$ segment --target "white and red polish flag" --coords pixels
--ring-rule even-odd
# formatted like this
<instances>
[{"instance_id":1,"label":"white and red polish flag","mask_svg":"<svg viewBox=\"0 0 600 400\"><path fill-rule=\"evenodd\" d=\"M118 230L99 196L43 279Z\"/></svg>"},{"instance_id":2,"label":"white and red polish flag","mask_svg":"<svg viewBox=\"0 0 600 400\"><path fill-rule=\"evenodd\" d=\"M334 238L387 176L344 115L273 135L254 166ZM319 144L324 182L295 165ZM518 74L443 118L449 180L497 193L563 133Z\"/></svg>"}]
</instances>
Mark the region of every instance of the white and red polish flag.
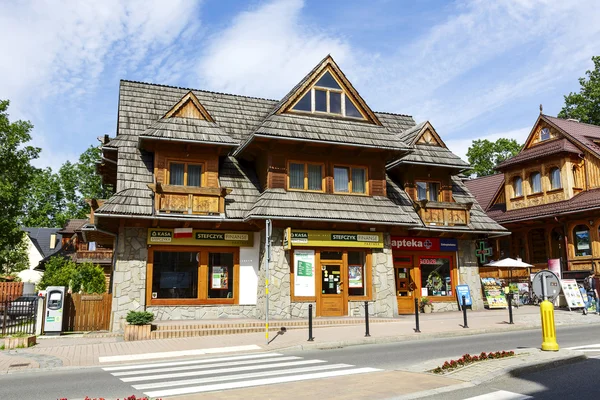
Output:
<instances>
[{"instance_id":1,"label":"white and red polish flag","mask_svg":"<svg viewBox=\"0 0 600 400\"><path fill-rule=\"evenodd\" d=\"M174 231L174 238L192 238L193 230L192 228L175 228Z\"/></svg>"}]
</instances>

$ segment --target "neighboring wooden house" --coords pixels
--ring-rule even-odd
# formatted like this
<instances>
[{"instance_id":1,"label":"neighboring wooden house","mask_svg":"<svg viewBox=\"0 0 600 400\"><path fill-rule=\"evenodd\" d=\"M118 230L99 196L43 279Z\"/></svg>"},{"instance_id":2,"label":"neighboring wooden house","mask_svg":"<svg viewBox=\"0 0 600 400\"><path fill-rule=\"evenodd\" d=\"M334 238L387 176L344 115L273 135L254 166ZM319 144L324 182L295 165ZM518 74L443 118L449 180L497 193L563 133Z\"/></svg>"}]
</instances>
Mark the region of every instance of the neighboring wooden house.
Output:
<instances>
[{"instance_id":1,"label":"neighboring wooden house","mask_svg":"<svg viewBox=\"0 0 600 400\"><path fill-rule=\"evenodd\" d=\"M269 279L269 313L272 318L306 317L309 303L315 305L316 316L360 315L364 300L372 301L371 314L388 317L413 311L415 297L430 296L437 310L456 309L455 286L460 283L470 284L478 308L482 306L474 240L509 233L486 215L458 177L468 166L449 151L429 121L416 126L411 116L373 112L329 55L279 101L127 81L121 81L117 137L104 140L102 161L98 167L105 183L114 184L117 192L95 211L95 228L116 235L113 293L113 329L119 329L121 319L131 310L152 310L158 319L191 319L227 317L265 317L265 278ZM265 276L264 244L266 220L272 221L270 276Z\"/></svg>"},{"instance_id":2,"label":"neighboring wooden house","mask_svg":"<svg viewBox=\"0 0 600 400\"><path fill-rule=\"evenodd\" d=\"M29 268L18 273L19 278L24 282L29 282L37 284L40 280L43 274L42 272L35 270L41 261L59 252L61 248L61 235L58 228L22 228L27 234L24 239L27 243L27 248L29 263Z\"/></svg>"},{"instance_id":3,"label":"neighboring wooden house","mask_svg":"<svg viewBox=\"0 0 600 400\"><path fill-rule=\"evenodd\" d=\"M540 114L519 154L501 163L497 168L499 174L467 181L466 185L475 196L488 215L510 231L513 235L491 241L495 258L520 257L524 261L535 265L534 270L549 268L549 260L559 260L563 276L580 279L588 275L590 270L600 271L600 127L579 122L575 120L566 120Z\"/></svg>"}]
</instances>

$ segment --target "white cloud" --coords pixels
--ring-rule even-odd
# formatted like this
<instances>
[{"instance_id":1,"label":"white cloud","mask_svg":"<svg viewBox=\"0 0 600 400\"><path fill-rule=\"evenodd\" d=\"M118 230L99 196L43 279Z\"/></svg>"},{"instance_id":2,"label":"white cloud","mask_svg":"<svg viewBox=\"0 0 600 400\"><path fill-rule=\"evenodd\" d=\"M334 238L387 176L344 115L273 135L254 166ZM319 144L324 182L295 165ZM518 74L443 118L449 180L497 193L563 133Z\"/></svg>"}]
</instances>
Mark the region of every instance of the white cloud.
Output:
<instances>
[{"instance_id":1,"label":"white cloud","mask_svg":"<svg viewBox=\"0 0 600 400\"><path fill-rule=\"evenodd\" d=\"M472 140L482 140L486 139L493 142L501 138L514 139L520 144L523 144L531 131L532 127L531 126L513 130L493 133L474 138L456 139L444 140L445 143L452 152L462 158L463 160L468 161L467 154L468 149L472 144Z\"/></svg>"},{"instance_id":2,"label":"white cloud","mask_svg":"<svg viewBox=\"0 0 600 400\"><path fill-rule=\"evenodd\" d=\"M198 67L198 74L206 87L212 90L241 94L274 98L281 98L323 58L330 52L337 62L347 66L352 63L352 53L349 45L344 39L305 23L301 13L304 3L300 0L270 1L257 8L240 13L225 30L217 33L212 37Z\"/></svg>"}]
</instances>

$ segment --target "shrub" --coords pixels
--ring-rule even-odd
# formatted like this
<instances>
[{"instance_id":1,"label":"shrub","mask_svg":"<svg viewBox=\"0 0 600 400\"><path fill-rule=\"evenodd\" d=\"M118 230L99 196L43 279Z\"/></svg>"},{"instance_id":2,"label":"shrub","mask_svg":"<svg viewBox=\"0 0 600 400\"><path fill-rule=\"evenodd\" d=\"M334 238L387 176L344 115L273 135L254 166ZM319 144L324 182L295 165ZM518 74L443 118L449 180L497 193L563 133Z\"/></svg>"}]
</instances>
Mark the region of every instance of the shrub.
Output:
<instances>
[{"instance_id":1,"label":"shrub","mask_svg":"<svg viewBox=\"0 0 600 400\"><path fill-rule=\"evenodd\" d=\"M91 263L84 263L77 266L77 272L73 278L73 292L81 290L86 293L105 293L106 289L106 283L103 269L99 266Z\"/></svg>"},{"instance_id":2,"label":"shrub","mask_svg":"<svg viewBox=\"0 0 600 400\"><path fill-rule=\"evenodd\" d=\"M126 320L129 324L134 325L146 325L151 323L154 319L154 315L152 312L138 311L131 311L126 315Z\"/></svg>"},{"instance_id":3,"label":"shrub","mask_svg":"<svg viewBox=\"0 0 600 400\"><path fill-rule=\"evenodd\" d=\"M50 286L61 286L70 287L73 292L83 291L85 293L105 293L106 287L104 272L100 266L89 263L85 263L78 265L70 259L59 256L54 256L46 263L44 275L38 285L39 289L43 290Z\"/></svg>"}]
</instances>

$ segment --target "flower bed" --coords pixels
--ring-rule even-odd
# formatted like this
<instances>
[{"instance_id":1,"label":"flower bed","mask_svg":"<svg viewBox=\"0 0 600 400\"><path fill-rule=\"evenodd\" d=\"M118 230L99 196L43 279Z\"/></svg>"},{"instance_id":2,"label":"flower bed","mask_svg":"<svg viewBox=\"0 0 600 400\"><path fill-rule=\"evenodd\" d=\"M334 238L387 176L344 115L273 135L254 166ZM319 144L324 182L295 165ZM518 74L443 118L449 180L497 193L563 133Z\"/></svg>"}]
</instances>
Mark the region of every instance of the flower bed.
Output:
<instances>
[{"instance_id":1,"label":"flower bed","mask_svg":"<svg viewBox=\"0 0 600 400\"><path fill-rule=\"evenodd\" d=\"M490 359L497 359L509 357L513 357L515 355L514 351L499 351L495 352L488 352L490 353L482 352L481 354L473 356L467 353L460 358L455 360L446 361L443 365L436 368L430 371L437 374L441 374L445 373L450 372L456 369L476 362L483 361Z\"/></svg>"}]
</instances>

